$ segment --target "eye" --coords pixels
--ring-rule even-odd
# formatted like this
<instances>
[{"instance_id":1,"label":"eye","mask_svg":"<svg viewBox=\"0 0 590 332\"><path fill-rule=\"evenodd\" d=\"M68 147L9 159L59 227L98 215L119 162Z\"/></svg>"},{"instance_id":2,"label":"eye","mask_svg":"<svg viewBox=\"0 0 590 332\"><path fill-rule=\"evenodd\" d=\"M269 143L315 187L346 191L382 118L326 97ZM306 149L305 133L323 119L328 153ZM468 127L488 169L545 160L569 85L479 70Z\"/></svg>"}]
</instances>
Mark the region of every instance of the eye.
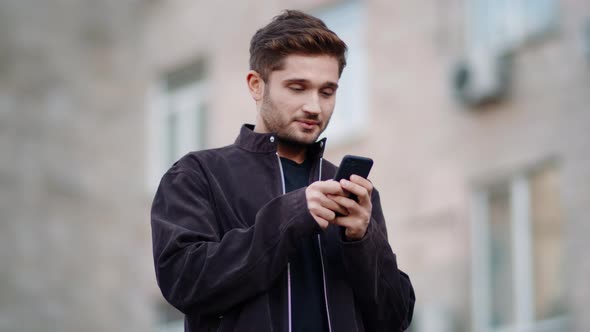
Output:
<instances>
[{"instance_id":1,"label":"eye","mask_svg":"<svg viewBox=\"0 0 590 332\"><path fill-rule=\"evenodd\" d=\"M291 85L290 84L289 89L293 91L299 92L304 90L303 86L299 85Z\"/></svg>"},{"instance_id":2,"label":"eye","mask_svg":"<svg viewBox=\"0 0 590 332\"><path fill-rule=\"evenodd\" d=\"M323 95L323 96L328 97L332 96L335 92L333 89L324 89L319 92Z\"/></svg>"}]
</instances>

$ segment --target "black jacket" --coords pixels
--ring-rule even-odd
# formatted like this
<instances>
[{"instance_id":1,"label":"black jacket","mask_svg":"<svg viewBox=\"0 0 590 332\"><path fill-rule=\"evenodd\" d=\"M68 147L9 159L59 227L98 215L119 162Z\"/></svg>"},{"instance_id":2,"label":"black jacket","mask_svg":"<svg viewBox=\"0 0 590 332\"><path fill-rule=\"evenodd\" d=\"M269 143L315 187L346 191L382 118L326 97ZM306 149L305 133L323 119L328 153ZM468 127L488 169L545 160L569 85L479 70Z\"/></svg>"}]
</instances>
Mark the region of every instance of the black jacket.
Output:
<instances>
[{"instance_id":1,"label":"black jacket","mask_svg":"<svg viewBox=\"0 0 590 332\"><path fill-rule=\"evenodd\" d=\"M290 314L289 255L293 253L300 238L320 233L325 278L328 318L332 331L403 331L411 321L415 299L413 289L407 275L398 270L395 256L388 243L385 223L377 190L372 193L373 213L366 236L360 241L344 242L339 228L331 225L323 232L307 209L304 188L284 194L283 178L274 135L253 133L252 126L243 126L235 144L226 147L190 153L177 161L163 177L154 199L151 214L154 260L158 283L165 298L186 315L185 331L289 331ZM332 178L337 167L322 159L324 140L315 144L310 150L314 160L310 182Z\"/></svg>"}]
</instances>

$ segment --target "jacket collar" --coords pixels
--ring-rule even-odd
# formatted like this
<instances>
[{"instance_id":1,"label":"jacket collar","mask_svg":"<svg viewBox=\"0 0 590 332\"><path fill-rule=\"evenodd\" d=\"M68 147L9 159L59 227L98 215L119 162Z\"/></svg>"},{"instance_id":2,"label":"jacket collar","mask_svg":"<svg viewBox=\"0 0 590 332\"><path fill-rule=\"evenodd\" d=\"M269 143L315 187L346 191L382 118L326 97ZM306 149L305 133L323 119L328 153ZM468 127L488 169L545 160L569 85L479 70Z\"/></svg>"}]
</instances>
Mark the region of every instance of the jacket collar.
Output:
<instances>
[{"instance_id":1,"label":"jacket collar","mask_svg":"<svg viewBox=\"0 0 590 332\"><path fill-rule=\"evenodd\" d=\"M253 152L265 153L277 151L277 135L273 133L257 133L253 131L255 125L249 124L244 124L241 128L240 133L235 142L236 145L248 151ZM309 146L309 153L313 156L322 157L325 148L326 138L324 138Z\"/></svg>"}]
</instances>

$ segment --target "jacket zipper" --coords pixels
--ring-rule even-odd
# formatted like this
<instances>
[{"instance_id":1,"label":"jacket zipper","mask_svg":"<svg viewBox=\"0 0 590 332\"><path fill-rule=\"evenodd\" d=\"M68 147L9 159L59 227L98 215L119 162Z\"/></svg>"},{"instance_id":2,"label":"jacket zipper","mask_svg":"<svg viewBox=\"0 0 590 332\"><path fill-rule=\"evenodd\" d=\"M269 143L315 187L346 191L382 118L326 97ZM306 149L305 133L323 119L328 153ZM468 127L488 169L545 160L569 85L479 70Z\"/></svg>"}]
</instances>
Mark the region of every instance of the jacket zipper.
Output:
<instances>
[{"instance_id":1,"label":"jacket zipper","mask_svg":"<svg viewBox=\"0 0 590 332\"><path fill-rule=\"evenodd\" d=\"M289 332L292 332L292 318L291 295L291 281L290 268L290 264L288 261L287 270L287 279L288 285L287 289L288 301L288 328ZM286 189L285 184L284 173L282 165L278 151L276 154L279 166L281 178L282 188L282 195L286 194Z\"/></svg>"},{"instance_id":2,"label":"jacket zipper","mask_svg":"<svg viewBox=\"0 0 590 332\"><path fill-rule=\"evenodd\" d=\"M323 283L324 291L324 297L326 309L327 318L329 330L330 332L332 331L330 319L330 314L328 302L327 292L326 281L325 272L324 261L321 242L320 236L318 233L317 237L318 241L319 252L321 260L322 270Z\"/></svg>"},{"instance_id":3,"label":"jacket zipper","mask_svg":"<svg viewBox=\"0 0 590 332\"><path fill-rule=\"evenodd\" d=\"M220 332L222 328L224 322L224 318L223 316L219 316L218 318L220 322L218 328L217 327L217 332Z\"/></svg>"},{"instance_id":4,"label":"jacket zipper","mask_svg":"<svg viewBox=\"0 0 590 332\"><path fill-rule=\"evenodd\" d=\"M321 261L322 271L322 277L324 289L324 299L325 301L327 318L329 330L330 332L332 331L330 318L330 314L328 302L325 271L324 261L322 248L320 235L318 234L317 238L318 240L319 252ZM289 332L292 332L292 325L291 286L290 263L288 263L287 268L287 277L288 285L287 289L288 295L288 320ZM280 171L283 195L286 194L285 182L284 177L284 173L282 165L278 152L276 153ZM319 176L318 180L322 181L321 180L322 176L322 168L323 158L320 158L319 169Z\"/></svg>"},{"instance_id":5,"label":"jacket zipper","mask_svg":"<svg viewBox=\"0 0 590 332\"><path fill-rule=\"evenodd\" d=\"M330 314L327 293L326 276L325 269L323 253L320 234L317 235L319 251L321 262L322 270L322 274L324 290L324 297L326 309L327 318L329 330L330 332L332 331L330 318ZM320 180L321 182L322 176L322 168L323 158L320 158L319 171L319 176L318 180Z\"/></svg>"}]
</instances>

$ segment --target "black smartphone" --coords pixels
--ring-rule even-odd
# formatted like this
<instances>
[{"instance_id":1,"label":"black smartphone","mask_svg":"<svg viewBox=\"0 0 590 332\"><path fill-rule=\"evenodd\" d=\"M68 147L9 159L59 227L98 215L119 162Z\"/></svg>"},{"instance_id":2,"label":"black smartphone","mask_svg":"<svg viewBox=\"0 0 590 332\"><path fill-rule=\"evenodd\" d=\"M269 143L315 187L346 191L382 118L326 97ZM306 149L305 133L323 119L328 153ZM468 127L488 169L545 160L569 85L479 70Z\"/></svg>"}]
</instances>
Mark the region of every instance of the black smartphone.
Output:
<instances>
[{"instance_id":1,"label":"black smartphone","mask_svg":"<svg viewBox=\"0 0 590 332\"><path fill-rule=\"evenodd\" d=\"M373 160L369 158L359 156L349 155L344 156L333 180L340 181L341 179L345 179L349 180L351 175L355 174L364 178L367 178L371 169L373 164ZM355 195L350 195L350 198L356 201L357 199Z\"/></svg>"},{"instance_id":2,"label":"black smartphone","mask_svg":"<svg viewBox=\"0 0 590 332\"><path fill-rule=\"evenodd\" d=\"M345 155L342 160L335 176L334 180L338 181L342 179L346 179L349 180L351 175L355 174L360 176L364 178L367 178L371 169L373 164L373 160L369 158L359 156L349 155Z\"/></svg>"}]
</instances>

